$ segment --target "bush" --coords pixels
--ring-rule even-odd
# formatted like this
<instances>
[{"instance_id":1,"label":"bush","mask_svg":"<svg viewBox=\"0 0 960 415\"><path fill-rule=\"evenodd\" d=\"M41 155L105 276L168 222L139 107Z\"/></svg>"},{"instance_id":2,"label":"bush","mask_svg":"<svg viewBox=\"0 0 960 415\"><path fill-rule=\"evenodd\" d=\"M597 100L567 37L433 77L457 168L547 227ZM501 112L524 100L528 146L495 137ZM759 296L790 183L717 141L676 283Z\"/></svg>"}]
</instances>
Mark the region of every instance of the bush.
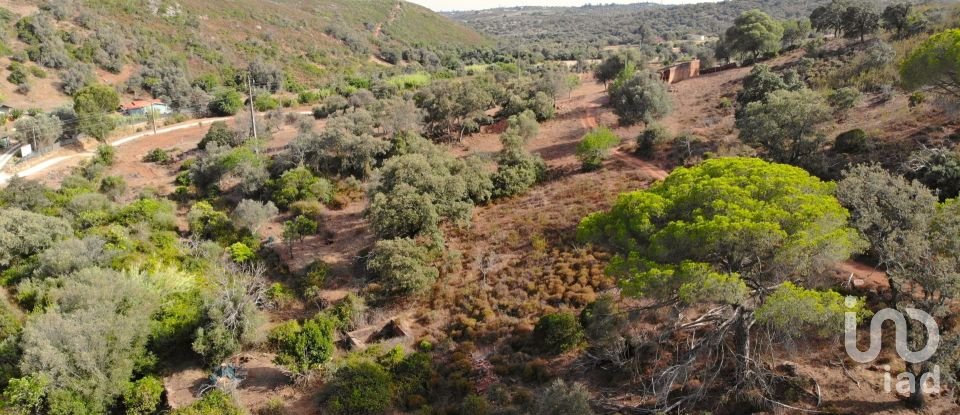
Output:
<instances>
[{"instance_id":1,"label":"bush","mask_svg":"<svg viewBox=\"0 0 960 415\"><path fill-rule=\"evenodd\" d=\"M860 99L861 95L858 89L850 87L845 87L832 91L827 98L828 103L834 110L837 114L843 114L856 106Z\"/></svg>"},{"instance_id":2,"label":"bush","mask_svg":"<svg viewBox=\"0 0 960 415\"><path fill-rule=\"evenodd\" d=\"M329 202L332 198L334 191L333 185L327 179L316 177L309 169L301 166L283 173L279 179L275 182L272 199L279 208L286 208L296 201L309 200L319 201L325 203Z\"/></svg>"},{"instance_id":3,"label":"bush","mask_svg":"<svg viewBox=\"0 0 960 415\"><path fill-rule=\"evenodd\" d=\"M649 157L652 156L656 146L669 140L670 138L670 134L665 128L658 124L649 124L644 131L637 137L636 142L637 142L636 153L645 157Z\"/></svg>"},{"instance_id":4,"label":"bush","mask_svg":"<svg viewBox=\"0 0 960 415\"><path fill-rule=\"evenodd\" d=\"M558 414L569 415L594 415L590 407L591 398L589 393L585 387L581 384L568 385L562 379L557 379L540 394L530 415L554 415Z\"/></svg>"},{"instance_id":5,"label":"bush","mask_svg":"<svg viewBox=\"0 0 960 415\"><path fill-rule=\"evenodd\" d=\"M493 195L497 198L514 196L524 192L538 182L543 179L546 171L546 166L544 162L539 156L531 154L525 150L518 148L505 148L498 157L498 170L491 178L494 190Z\"/></svg>"},{"instance_id":6,"label":"bush","mask_svg":"<svg viewBox=\"0 0 960 415\"><path fill-rule=\"evenodd\" d=\"M652 122L667 115L671 110L671 102L664 83L647 73L638 73L627 79L612 86L610 90L610 102L622 125L632 125L642 122Z\"/></svg>"},{"instance_id":7,"label":"bush","mask_svg":"<svg viewBox=\"0 0 960 415\"><path fill-rule=\"evenodd\" d=\"M576 155L581 162L583 170L588 171L595 170L602 166L604 159L609 155L609 151L619 143L619 137L605 127L599 127L584 136L582 140L578 145L576 149Z\"/></svg>"},{"instance_id":8,"label":"bush","mask_svg":"<svg viewBox=\"0 0 960 415\"><path fill-rule=\"evenodd\" d=\"M921 91L915 91L909 96L908 100L908 104L910 108L915 108L921 105L926 101L926 95Z\"/></svg>"},{"instance_id":9,"label":"bush","mask_svg":"<svg viewBox=\"0 0 960 415\"><path fill-rule=\"evenodd\" d=\"M219 390L214 390L205 394L198 400L189 406L174 410L169 413L171 415L245 415L245 411L239 407L227 393Z\"/></svg>"},{"instance_id":10,"label":"bush","mask_svg":"<svg viewBox=\"0 0 960 415\"><path fill-rule=\"evenodd\" d=\"M302 326L295 324L285 325L281 332L274 331L271 337L276 343L278 351L275 362L296 373L303 374L315 369L330 359L335 349L334 341L336 334L336 325L333 319L321 314L314 318L306 321Z\"/></svg>"},{"instance_id":11,"label":"bush","mask_svg":"<svg viewBox=\"0 0 960 415\"><path fill-rule=\"evenodd\" d=\"M417 245L414 240L407 238L381 240L377 242L370 254L370 258L367 264L367 269L380 277L382 284L391 292L402 295L419 293L431 287L439 274L438 270L427 263L428 252L426 248Z\"/></svg>"},{"instance_id":12,"label":"bush","mask_svg":"<svg viewBox=\"0 0 960 415\"><path fill-rule=\"evenodd\" d=\"M172 161L170 156L168 152L160 148L154 148L145 155L143 159L144 162L162 164L166 164Z\"/></svg>"},{"instance_id":13,"label":"bush","mask_svg":"<svg viewBox=\"0 0 960 415\"><path fill-rule=\"evenodd\" d=\"M548 353L555 354L559 354L577 347L583 339L584 335L583 331L577 319L573 314L567 313L557 313L546 315L540 318L534 329L533 336L539 342L541 350Z\"/></svg>"},{"instance_id":14,"label":"bush","mask_svg":"<svg viewBox=\"0 0 960 415\"><path fill-rule=\"evenodd\" d=\"M161 380L152 376L147 376L132 383L128 389L123 393L123 402L127 415L148 415L156 413L161 402L161 398L164 391L164 386Z\"/></svg>"},{"instance_id":15,"label":"bush","mask_svg":"<svg viewBox=\"0 0 960 415\"><path fill-rule=\"evenodd\" d=\"M235 115L243 105L243 99L239 93L233 89L224 88L216 92L210 103L210 111L214 114L220 116L228 116Z\"/></svg>"},{"instance_id":16,"label":"bush","mask_svg":"<svg viewBox=\"0 0 960 415\"><path fill-rule=\"evenodd\" d=\"M267 94L260 94L255 97L254 102L254 106L256 110L262 112L271 110L279 108L280 102L276 98L271 95Z\"/></svg>"},{"instance_id":17,"label":"bush","mask_svg":"<svg viewBox=\"0 0 960 415\"><path fill-rule=\"evenodd\" d=\"M431 195L425 194L405 183L401 183L388 193L378 193L374 195L367 212L373 232L381 238L392 238L413 237L423 234L434 234L439 231L439 225L440 217Z\"/></svg>"},{"instance_id":18,"label":"bush","mask_svg":"<svg viewBox=\"0 0 960 415\"><path fill-rule=\"evenodd\" d=\"M853 154L861 153L868 150L868 137L866 132L861 129L853 129L840 134L836 137L834 145L834 150L840 153Z\"/></svg>"},{"instance_id":19,"label":"bush","mask_svg":"<svg viewBox=\"0 0 960 415\"><path fill-rule=\"evenodd\" d=\"M326 403L327 410L334 415L374 415L386 413L392 401L392 379L389 373L380 365L368 360L353 359L335 373L330 384L330 396Z\"/></svg>"},{"instance_id":20,"label":"bush","mask_svg":"<svg viewBox=\"0 0 960 415\"><path fill-rule=\"evenodd\" d=\"M210 125L210 127L207 132L197 146L199 149L204 150L211 143L216 143L221 146L227 146L234 147L237 143L237 134L229 128L225 121L216 121Z\"/></svg>"},{"instance_id":21,"label":"bush","mask_svg":"<svg viewBox=\"0 0 960 415\"><path fill-rule=\"evenodd\" d=\"M127 184L125 180L122 176L107 176L102 179L100 185L100 192L115 200L119 199L127 190Z\"/></svg>"},{"instance_id":22,"label":"bush","mask_svg":"<svg viewBox=\"0 0 960 415\"><path fill-rule=\"evenodd\" d=\"M245 244L241 242L237 242L228 247L228 251L232 260L237 263L243 263L255 258L256 256L255 252L249 247Z\"/></svg>"}]
</instances>

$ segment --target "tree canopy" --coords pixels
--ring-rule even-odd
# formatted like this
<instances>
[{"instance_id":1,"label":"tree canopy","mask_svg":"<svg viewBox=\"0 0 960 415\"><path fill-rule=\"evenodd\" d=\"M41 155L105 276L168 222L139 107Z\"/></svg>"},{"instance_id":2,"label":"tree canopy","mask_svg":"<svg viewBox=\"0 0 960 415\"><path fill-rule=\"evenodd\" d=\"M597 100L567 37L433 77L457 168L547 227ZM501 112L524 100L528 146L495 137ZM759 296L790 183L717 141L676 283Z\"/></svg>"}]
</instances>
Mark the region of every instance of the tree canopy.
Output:
<instances>
[{"instance_id":1,"label":"tree canopy","mask_svg":"<svg viewBox=\"0 0 960 415\"><path fill-rule=\"evenodd\" d=\"M699 360L717 339L730 337L735 345L735 356L726 356L737 364L737 390L758 388L765 393L756 378L765 373L750 356L754 354L752 327L757 322L779 333L796 336L809 333L840 333L843 327L843 297L833 292L823 292L808 288L807 279L830 265L861 249L862 243L856 231L847 226L848 213L833 196L834 184L822 182L800 168L748 158L711 159L696 167L677 169L666 179L645 190L621 194L611 210L588 215L580 224L577 235L581 240L600 243L615 251L609 269L627 295L649 297L668 304L718 303L725 314L706 325L707 331L691 348L678 356L680 368ZM658 380L665 391L674 379L666 376ZM724 326L733 330L711 331ZM681 330L685 321L680 321L676 329ZM711 358L724 359L711 353Z\"/></svg>"},{"instance_id":2,"label":"tree canopy","mask_svg":"<svg viewBox=\"0 0 960 415\"><path fill-rule=\"evenodd\" d=\"M784 30L780 23L762 11L755 9L742 13L725 33L724 40L727 51L743 54L751 54L756 59L761 53L775 51L779 49Z\"/></svg>"},{"instance_id":3,"label":"tree canopy","mask_svg":"<svg viewBox=\"0 0 960 415\"><path fill-rule=\"evenodd\" d=\"M960 98L960 29L954 29L935 34L914 49L901 65L900 72L903 83L908 88L915 89L925 86L932 87L955 98Z\"/></svg>"}]
</instances>

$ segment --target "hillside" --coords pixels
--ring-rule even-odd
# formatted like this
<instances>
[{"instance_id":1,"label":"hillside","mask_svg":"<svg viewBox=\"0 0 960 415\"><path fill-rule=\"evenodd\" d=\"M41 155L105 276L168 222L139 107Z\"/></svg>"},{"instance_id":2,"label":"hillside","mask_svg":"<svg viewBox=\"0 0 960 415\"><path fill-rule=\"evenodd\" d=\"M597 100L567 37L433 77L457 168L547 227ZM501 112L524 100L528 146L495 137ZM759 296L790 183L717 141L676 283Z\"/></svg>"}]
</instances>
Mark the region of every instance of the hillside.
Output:
<instances>
[{"instance_id":1,"label":"hillside","mask_svg":"<svg viewBox=\"0 0 960 415\"><path fill-rule=\"evenodd\" d=\"M439 56L488 44L485 37L423 7L402 1L386 0L357 1L343 0L308 1L304 0L161 1L135 0L98 1L21 1L1 0L4 54L15 60L33 61L58 75L27 79L38 93L13 93L16 86L3 82L2 92L8 104L15 106L38 105L50 108L57 100L50 93L63 87L58 82L66 72L70 78L88 75L91 68L100 81L115 84L140 75L149 90L151 78L165 78L164 74L174 74L190 83L203 76L209 79L227 79L235 76L235 69L245 69L250 62L260 60L282 71L282 78L307 87L318 87L347 73L364 72L384 67L383 59L396 63L403 57L418 59L426 52ZM37 62L30 50L38 50L42 62ZM160 83L176 82L164 79Z\"/></svg>"},{"instance_id":2,"label":"hillside","mask_svg":"<svg viewBox=\"0 0 960 415\"><path fill-rule=\"evenodd\" d=\"M644 24L653 34L666 40L681 39L688 34L707 35L718 35L729 26L736 17L746 10L761 9L780 19L795 19L808 17L812 10L827 1L818 0L803 2L788 0L732 0L723 2L665 6L649 3L641 3L625 5L599 5L576 7L521 7L447 13L447 15L484 33L511 43L519 42L553 49L568 50L587 50L587 48L636 43L641 39L635 32Z\"/></svg>"}]
</instances>

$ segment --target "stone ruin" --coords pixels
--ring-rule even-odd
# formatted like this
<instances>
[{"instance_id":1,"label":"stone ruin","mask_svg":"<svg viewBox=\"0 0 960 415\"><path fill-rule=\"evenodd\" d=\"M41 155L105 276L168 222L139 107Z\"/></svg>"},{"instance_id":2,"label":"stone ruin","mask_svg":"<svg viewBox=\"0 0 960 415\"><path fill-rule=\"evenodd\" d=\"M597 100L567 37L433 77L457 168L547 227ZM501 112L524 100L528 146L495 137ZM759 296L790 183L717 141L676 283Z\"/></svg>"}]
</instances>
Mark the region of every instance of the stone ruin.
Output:
<instances>
[{"instance_id":1,"label":"stone ruin","mask_svg":"<svg viewBox=\"0 0 960 415\"><path fill-rule=\"evenodd\" d=\"M677 64L661 69L659 73L661 80L669 85L689 79L697 77L700 75L700 63L699 59L693 59L693 60Z\"/></svg>"}]
</instances>

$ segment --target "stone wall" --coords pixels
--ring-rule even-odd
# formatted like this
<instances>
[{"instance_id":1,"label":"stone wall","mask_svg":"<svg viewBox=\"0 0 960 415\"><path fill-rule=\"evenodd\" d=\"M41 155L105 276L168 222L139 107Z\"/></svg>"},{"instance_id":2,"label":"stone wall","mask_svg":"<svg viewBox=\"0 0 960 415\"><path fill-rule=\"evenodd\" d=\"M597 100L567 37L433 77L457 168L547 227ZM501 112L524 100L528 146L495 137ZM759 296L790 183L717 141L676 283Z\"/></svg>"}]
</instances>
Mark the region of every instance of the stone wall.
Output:
<instances>
[{"instance_id":1,"label":"stone wall","mask_svg":"<svg viewBox=\"0 0 960 415\"><path fill-rule=\"evenodd\" d=\"M690 61L677 64L660 70L661 80L668 84L676 83L688 79L694 78L700 75L700 62L697 58Z\"/></svg>"}]
</instances>

